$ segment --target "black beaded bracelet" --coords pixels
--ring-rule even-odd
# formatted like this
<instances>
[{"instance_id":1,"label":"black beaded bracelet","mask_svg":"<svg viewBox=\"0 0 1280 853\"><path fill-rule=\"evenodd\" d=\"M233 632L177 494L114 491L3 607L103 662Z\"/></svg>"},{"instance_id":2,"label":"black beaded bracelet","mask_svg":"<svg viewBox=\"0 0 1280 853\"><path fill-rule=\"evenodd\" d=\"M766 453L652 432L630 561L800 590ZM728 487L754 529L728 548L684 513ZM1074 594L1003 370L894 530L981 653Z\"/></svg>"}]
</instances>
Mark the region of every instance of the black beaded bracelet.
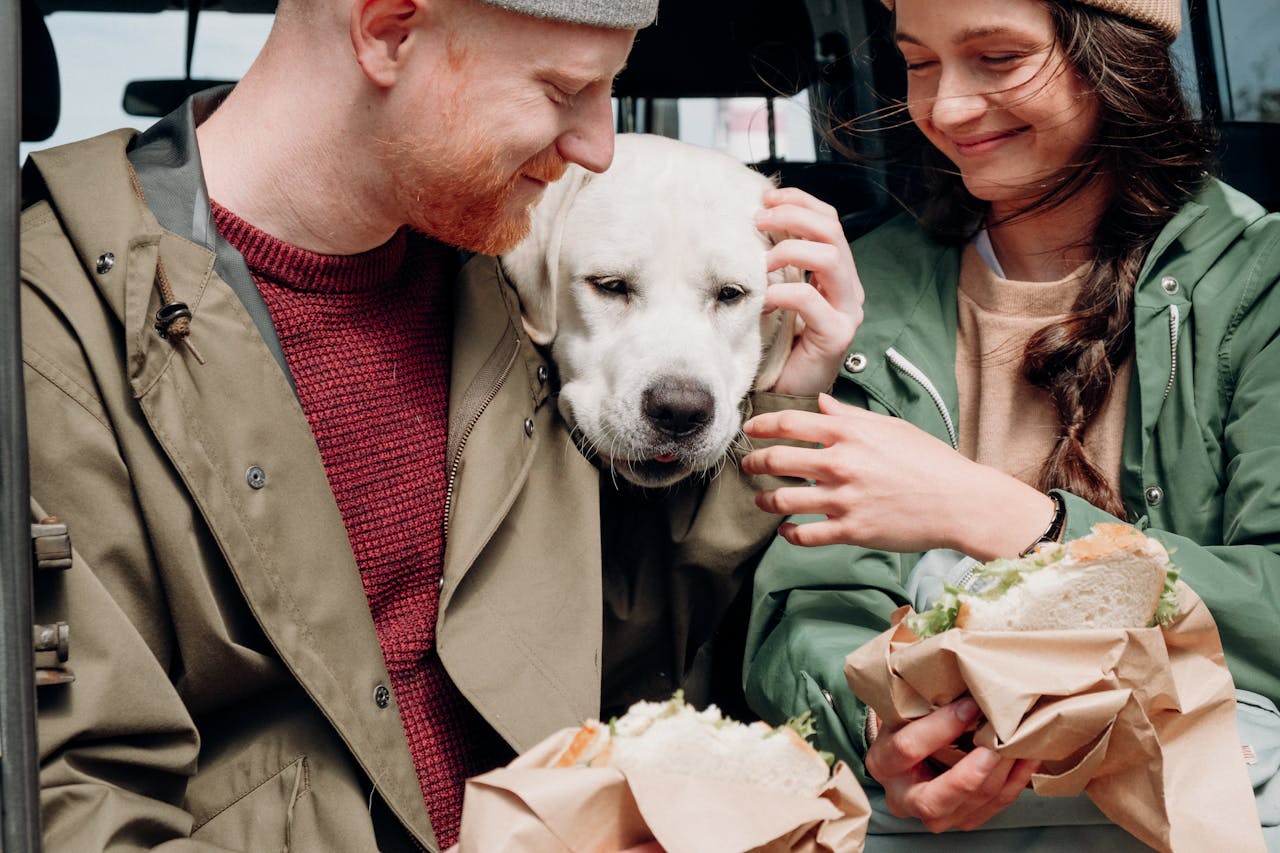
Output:
<instances>
[{"instance_id":1,"label":"black beaded bracelet","mask_svg":"<svg viewBox=\"0 0 1280 853\"><path fill-rule=\"evenodd\" d=\"M1050 492L1048 496L1054 501L1054 513L1046 530L1039 536L1025 549L1018 555L1025 558L1043 544L1050 543L1058 543L1063 535L1066 519L1066 512L1065 503L1059 494Z\"/></svg>"}]
</instances>

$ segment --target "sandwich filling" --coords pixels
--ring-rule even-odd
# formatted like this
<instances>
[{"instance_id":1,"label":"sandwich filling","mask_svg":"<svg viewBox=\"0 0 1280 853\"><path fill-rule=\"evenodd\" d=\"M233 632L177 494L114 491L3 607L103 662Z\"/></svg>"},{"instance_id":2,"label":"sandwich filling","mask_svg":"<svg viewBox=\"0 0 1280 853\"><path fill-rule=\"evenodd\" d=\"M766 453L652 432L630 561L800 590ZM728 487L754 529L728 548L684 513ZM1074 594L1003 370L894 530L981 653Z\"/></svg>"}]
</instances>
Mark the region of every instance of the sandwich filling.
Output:
<instances>
[{"instance_id":1,"label":"sandwich filling","mask_svg":"<svg viewBox=\"0 0 1280 853\"><path fill-rule=\"evenodd\" d=\"M1179 612L1177 585L1179 572L1161 543L1126 524L1097 524L1089 535L1065 544L1046 544L1025 558L996 560L972 570L962 587L948 585L931 609L907 617L906 626L919 637L928 638L956 626L972 630L1051 630L1089 628L1137 628L1169 623Z\"/></svg>"}]
</instances>

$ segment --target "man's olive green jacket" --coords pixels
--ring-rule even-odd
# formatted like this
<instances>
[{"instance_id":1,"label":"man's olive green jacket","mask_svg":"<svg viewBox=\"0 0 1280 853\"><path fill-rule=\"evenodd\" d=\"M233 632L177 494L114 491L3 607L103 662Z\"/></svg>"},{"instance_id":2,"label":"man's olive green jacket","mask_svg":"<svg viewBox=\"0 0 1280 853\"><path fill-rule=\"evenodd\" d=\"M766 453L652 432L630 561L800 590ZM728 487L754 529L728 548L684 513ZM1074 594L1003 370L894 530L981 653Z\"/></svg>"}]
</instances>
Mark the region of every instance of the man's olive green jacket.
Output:
<instances>
[{"instance_id":1,"label":"man's olive green jacket","mask_svg":"<svg viewBox=\"0 0 1280 853\"><path fill-rule=\"evenodd\" d=\"M241 260L211 228L189 110L137 140L126 130L34 155L25 172L21 239L23 344L34 516L55 515L68 523L76 553L70 571L36 580L37 618L70 623L72 684L38 691L44 849L81 852L105 849L359 851L437 849L346 531L265 312ZM616 493L578 452L556 414L549 366L520 330L517 299L492 259L476 258L462 271L456 291L450 403L447 541L438 630L438 651L459 690L514 748L522 751L549 734L610 706L681 687L705 695L709 638L776 522L751 506L753 484L735 474L658 496ZM158 258L178 300L191 308L191 350L156 333ZM602 499L606 505L608 568L602 573ZM142 203L131 184L130 160L149 204ZM756 404L797 402L758 394Z\"/></svg>"}]
</instances>

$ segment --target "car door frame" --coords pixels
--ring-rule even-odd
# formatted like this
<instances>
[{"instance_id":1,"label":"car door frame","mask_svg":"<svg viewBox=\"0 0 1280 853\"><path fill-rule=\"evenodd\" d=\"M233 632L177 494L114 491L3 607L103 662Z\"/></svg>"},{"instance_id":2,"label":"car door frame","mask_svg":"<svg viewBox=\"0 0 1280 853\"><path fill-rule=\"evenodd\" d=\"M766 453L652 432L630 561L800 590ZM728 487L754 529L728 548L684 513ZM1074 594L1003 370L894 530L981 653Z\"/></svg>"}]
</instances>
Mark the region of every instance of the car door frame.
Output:
<instances>
[{"instance_id":1,"label":"car door frame","mask_svg":"<svg viewBox=\"0 0 1280 853\"><path fill-rule=\"evenodd\" d=\"M8 178L0 183L0 402L0 536L0 848L6 851L38 851L41 845L33 656L32 550L26 434L26 415L22 376L19 303L20 287L19 257L20 183L17 169L21 116L21 20L18 0L0 0L0 79L15 82L0 88L0 158L11 164L7 169Z\"/></svg>"}]
</instances>

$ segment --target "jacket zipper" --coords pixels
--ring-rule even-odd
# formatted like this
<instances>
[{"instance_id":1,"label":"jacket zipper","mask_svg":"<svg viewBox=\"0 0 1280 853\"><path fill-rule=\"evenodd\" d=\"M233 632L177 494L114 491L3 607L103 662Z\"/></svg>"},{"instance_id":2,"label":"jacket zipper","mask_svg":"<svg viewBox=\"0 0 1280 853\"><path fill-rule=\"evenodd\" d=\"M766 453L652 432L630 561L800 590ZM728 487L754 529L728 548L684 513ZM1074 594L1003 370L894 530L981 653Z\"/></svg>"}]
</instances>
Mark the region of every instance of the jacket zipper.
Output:
<instances>
[{"instance_id":1,"label":"jacket zipper","mask_svg":"<svg viewBox=\"0 0 1280 853\"><path fill-rule=\"evenodd\" d=\"M952 447L958 449L958 439L956 429L952 418L938 390L923 372L894 348L890 347L886 352L887 358L895 368L921 386L929 396L943 420Z\"/></svg>"},{"instance_id":2,"label":"jacket zipper","mask_svg":"<svg viewBox=\"0 0 1280 853\"><path fill-rule=\"evenodd\" d=\"M444 537L447 541L456 481L464 449L470 435L483 413L496 396L510 374L519 352L519 339L512 339L512 347L495 379L473 410L459 434L459 439L448 468L444 514Z\"/></svg>"},{"instance_id":3,"label":"jacket zipper","mask_svg":"<svg viewBox=\"0 0 1280 853\"><path fill-rule=\"evenodd\" d=\"M1172 390L1174 384L1178 366L1177 353L1180 331L1179 326L1180 310L1176 304L1170 304L1169 309L1170 353L1171 357L1170 373L1165 388L1163 399L1166 401Z\"/></svg>"}]
</instances>

